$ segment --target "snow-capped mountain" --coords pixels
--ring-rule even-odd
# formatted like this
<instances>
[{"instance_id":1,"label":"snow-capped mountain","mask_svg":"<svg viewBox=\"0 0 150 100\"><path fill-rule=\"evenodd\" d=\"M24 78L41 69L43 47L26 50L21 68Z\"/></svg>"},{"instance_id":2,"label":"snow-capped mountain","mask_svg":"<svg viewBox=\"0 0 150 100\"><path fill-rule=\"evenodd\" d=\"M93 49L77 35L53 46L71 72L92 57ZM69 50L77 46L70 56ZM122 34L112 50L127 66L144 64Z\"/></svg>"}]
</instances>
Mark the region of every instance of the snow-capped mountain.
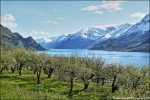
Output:
<instances>
[{"instance_id":1,"label":"snow-capped mountain","mask_svg":"<svg viewBox=\"0 0 150 100\"><path fill-rule=\"evenodd\" d=\"M131 28L132 26L132 24L127 23L123 24L114 26L106 27L106 33L104 37L103 36L101 40L106 39L112 38L116 38L124 34L124 32L125 32Z\"/></svg>"},{"instance_id":2,"label":"snow-capped mountain","mask_svg":"<svg viewBox=\"0 0 150 100\"><path fill-rule=\"evenodd\" d=\"M149 38L150 33L148 32L150 32L150 28L149 23L150 22L149 18L150 14L147 14L141 21L136 23L135 25L131 26L128 30L121 32L121 35L115 38L110 38L104 41L102 41L99 43L93 46L91 49L106 50L112 50L119 51L117 50L124 51L136 51L149 52L150 45L149 40L150 42L150 36Z\"/></svg>"},{"instance_id":3,"label":"snow-capped mountain","mask_svg":"<svg viewBox=\"0 0 150 100\"><path fill-rule=\"evenodd\" d=\"M131 24L127 23L124 24L115 26L115 30L111 31L110 34L113 38L119 37L120 36L124 34L124 32L125 32L131 28L133 26Z\"/></svg>"},{"instance_id":4,"label":"snow-capped mountain","mask_svg":"<svg viewBox=\"0 0 150 100\"><path fill-rule=\"evenodd\" d=\"M63 49L87 49L88 47L92 45L97 41L99 40L97 39L105 35L105 30L93 28L88 28L90 29L84 29L72 34L70 34L59 43L56 47L56 48Z\"/></svg>"},{"instance_id":5,"label":"snow-capped mountain","mask_svg":"<svg viewBox=\"0 0 150 100\"><path fill-rule=\"evenodd\" d=\"M53 37L44 39L38 39L37 42L42 45L44 46L42 47L49 48L70 49L86 49L101 41L103 41L110 38L115 38L119 36L125 31L129 29L132 25L127 23L125 23L125 24L113 26L106 27L105 29L97 28L92 28L92 27L85 29L83 29L75 33L74 33L67 35L61 35L57 37Z\"/></svg>"},{"instance_id":6,"label":"snow-capped mountain","mask_svg":"<svg viewBox=\"0 0 150 100\"><path fill-rule=\"evenodd\" d=\"M149 31L149 26L150 28L149 23L150 25L149 21L150 22L149 16L150 18L150 14L148 14L139 22L138 22L124 34L127 35L131 35L129 34L140 32L140 35L144 33L145 31Z\"/></svg>"},{"instance_id":7,"label":"snow-capped mountain","mask_svg":"<svg viewBox=\"0 0 150 100\"><path fill-rule=\"evenodd\" d=\"M75 33L71 34L70 34L56 46L56 48L63 49L87 49L96 44L100 42L101 41L103 41L110 38L115 38L119 36L124 32L130 28L131 28L131 26L133 25L129 24L125 23L127 24L118 25L109 27L104 28L106 29L96 28L92 28L92 27L87 29L83 29Z\"/></svg>"},{"instance_id":8,"label":"snow-capped mountain","mask_svg":"<svg viewBox=\"0 0 150 100\"><path fill-rule=\"evenodd\" d=\"M78 33L70 34L66 37L68 38L75 39L75 38L79 38L79 37L83 39L96 40L100 37L104 36L105 34L105 30L96 28L90 28L86 29L83 29L77 32Z\"/></svg>"},{"instance_id":9,"label":"snow-capped mountain","mask_svg":"<svg viewBox=\"0 0 150 100\"><path fill-rule=\"evenodd\" d=\"M36 39L36 42L43 46L43 47L48 48L55 48L55 46L65 38L66 38L66 34L65 36L64 34L59 36L53 37L44 38Z\"/></svg>"}]
</instances>

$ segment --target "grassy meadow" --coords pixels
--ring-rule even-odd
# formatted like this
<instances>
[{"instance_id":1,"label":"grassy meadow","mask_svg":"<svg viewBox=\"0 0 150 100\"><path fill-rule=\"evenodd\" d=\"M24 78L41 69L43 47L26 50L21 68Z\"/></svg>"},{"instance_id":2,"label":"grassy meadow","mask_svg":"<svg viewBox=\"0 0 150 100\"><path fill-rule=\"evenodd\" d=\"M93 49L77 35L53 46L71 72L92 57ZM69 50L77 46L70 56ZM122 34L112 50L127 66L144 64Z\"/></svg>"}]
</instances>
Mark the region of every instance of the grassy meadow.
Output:
<instances>
[{"instance_id":1,"label":"grassy meadow","mask_svg":"<svg viewBox=\"0 0 150 100\"><path fill-rule=\"evenodd\" d=\"M36 79L32 72L24 71L22 76L21 77L16 73L12 74L9 72L4 72L6 73L1 76L1 99L40 99L59 100L67 100L68 98L69 84L68 82L60 81L56 80L54 75L50 78L46 78L48 77L43 73L41 77L41 84L36 84ZM83 85L81 81L77 80L76 80L74 84L73 98L76 99L81 100L79 99L90 100L92 99L99 100L99 98L107 98L110 94L111 96L111 89L106 86L103 86L95 84L94 83L90 84L89 89L85 91L83 91Z\"/></svg>"}]
</instances>

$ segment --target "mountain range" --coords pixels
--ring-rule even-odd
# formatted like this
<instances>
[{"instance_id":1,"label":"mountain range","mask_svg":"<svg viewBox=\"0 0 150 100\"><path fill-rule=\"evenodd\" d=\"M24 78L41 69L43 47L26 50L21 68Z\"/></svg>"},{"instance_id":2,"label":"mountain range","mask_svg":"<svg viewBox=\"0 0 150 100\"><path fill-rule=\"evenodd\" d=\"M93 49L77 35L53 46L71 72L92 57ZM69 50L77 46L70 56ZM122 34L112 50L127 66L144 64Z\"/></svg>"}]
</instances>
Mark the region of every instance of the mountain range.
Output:
<instances>
[{"instance_id":1,"label":"mountain range","mask_svg":"<svg viewBox=\"0 0 150 100\"><path fill-rule=\"evenodd\" d=\"M36 41L44 47L46 48L63 49L83 49L102 50L121 51L135 51L148 52L149 50L150 43L149 42L150 38L149 37L149 16L150 14L147 14L141 21L136 23L137 24L131 24L127 23L119 25L104 27L106 28L95 28L91 27L87 29L83 29L75 33L70 34L66 35L62 35L54 37L37 39Z\"/></svg>"},{"instance_id":2,"label":"mountain range","mask_svg":"<svg viewBox=\"0 0 150 100\"><path fill-rule=\"evenodd\" d=\"M125 24L114 26L106 27L106 29L92 28L92 27L87 29L83 29L75 33L66 35L61 35L57 37L48 38L42 39L44 38L40 39L35 40L40 44L46 48L64 49L87 49L94 45L95 44L101 41L105 40L109 38L115 38L121 35L123 32L124 31L128 29L133 25L126 23Z\"/></svg>"},{"instance_id":3,"label":"mountain range","mask_svg":"<svg viewBox=\"0 0 150 100\"><path fill-rule=\"evenodd\" d=\"M15 32L13 32L15 33L11 32L11 30L6 27L5 27L0 24L0 27L1 35L0 39L1 43L0 41L1 48L6 49L4 50L8 49L15 48L15 47L20 45L28 49L31 48L35 50L39 50L39 51L43 50L47 50L45 48L40 45L41 44L36 43L36 41L30 36L26 38L22 37L19 33Z\"/></svg>"},{"instance_id":4,"label":"mountain range","mask_svg":"<svg viewBox=\"0 0 150 100\"><path fill-rule=\"evenodd\" d=\"M111 38L104 41L100 42L99 43L95 45L91 48L89 49L98 50L96 49L101 50L106 50L123 51L132 51L145 52L149 52L150 46L150 28L149 24L150 20L149 18L149 14L148 14L139 22L138 22L129 29L126 31L120 36L116 38Z\"/></svg>"}]
</instances>

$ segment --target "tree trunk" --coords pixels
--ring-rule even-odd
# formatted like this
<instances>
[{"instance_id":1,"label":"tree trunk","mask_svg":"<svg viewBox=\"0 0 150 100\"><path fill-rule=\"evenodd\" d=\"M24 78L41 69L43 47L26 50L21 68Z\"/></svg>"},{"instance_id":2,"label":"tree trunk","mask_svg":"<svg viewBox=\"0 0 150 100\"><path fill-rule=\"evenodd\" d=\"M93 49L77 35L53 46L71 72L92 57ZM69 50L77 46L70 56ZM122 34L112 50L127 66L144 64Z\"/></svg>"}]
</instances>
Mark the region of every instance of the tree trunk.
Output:
<instances>
[{"instance_id":1,"label":"tree trunk","mask_svg":"<svg viewBox=\"0 0 150 100\"><path fill-rule=\"evenodd\" d=\"M112 87L112 92L113 94L116 90L115 81L116 83L116 74L113 78Z\"/></svg>"},{"instance_id":2,"label":"tree trunk","mask_svg":"<svg viewBox=\"0 0 150 100\"><path fill-rule=\"evenodd\" d=\"M7 72L9 68L7 67L5 67L5 68Z\"/></svg>"},{"instance_id":3,"label":"tree trunk","mask_svg":"<svg viewBox=\"0 0 150 100\"><path fill-rule=\"evenodd\" d=\"M22 74L21 69L19 69L19 74L21 77Z\"/></svg>"},{"instance_id":4,"label":"tree trunk","mask_svg":"<svg viewBox=\"0 0 150 100\"><path fill-rule=\"evenodd\" d=\"M101 78L102 82L102 85L106 84L105 83L105 78L103 77Z\"/></svg>"},{"instance_id":5,"label":"tree trunk","mask_svg":"<svg viewBox=\"0 0 150 100\"><path fill-rule=\"evenodd\" d=\"M48 78L50 78L54 69L53 68L49 68Z\"/></svg>"},{"instance_id":6,"label":"tree trunk","mask_svg":"<svg viewBox=\"0 0 150 100\"><path fill-rule=\"evenodd\" d=\"M49 73L48 76L49 79L51 77L51 73Z\"/></svg>"},{"instance_id":7,"label":"tree trunk","mask_svg":"<svg viewBox=\"0 0 150 100\"><path fill-rule=\"evenodd\" d=\"M38 74L37 77L37 84L40 84L40 78Z\"/></svg>"},{"instance_id":8,"label":"tree trunk","mask_svg":"<svg viewBox=\"0 0 150 100\"><path fill-rule=\"evenodd\" d=\"M5 68L2 68L0 71L1 74L2 72Z\"/></svg>"},{"instance_id":9,"label":"tree trunk","mask_svg":"<svg viewBox=\"0 0 150 100\"><path fill-rule=\"evenodd\" d=\"M99 84L100 78L98 76L96 79L96 83Z\"/></svg>"},{"instance_id":10,"label":"tree trunk","mask_svg":"<svg viewBox=\"0 0 150 100\"><path fill-rule=\"evenodd\" d=\"M70 86L69 97L72 97L73 88L74 76L74 72L72 72L70 78Z\"/></svg>"},{"instance_id":11,"label":"tree trunk","mask_svg":"<svg viewBox=\"0 0 150 100\"><path fill-rule=\"evenodd\" d=\"M18 65L19 74L21 77L22 73L22 69L24 65L24 63L23 62L19 62Z\"/></svg>"},{"instance_id":12,"label":"tree trunk","mask_svg":"<svg viewBox=\"0 0 150 100\"><path fill-rule=\"evenodd\" d=\"M37 70L35 68L34 73L35 75Z\"/></svg>"},{"instance_id":13,"label":"tree trunk","mask_svg":"<svg viewBox=\"0 0 150 100\"><path fill-rule=\"evenodd\" d=\"M89 85L89 81L87 80L85 80L84 83L84 90L88 89Z\"/></svg>"},{"instance_id":14,"label":"tree trunk","mask_svg":"<svg viewBox=\"0 0 150 100\"><path fill-rule=\"evenodd\" d=\"M40 79L41 69L40 71L36 71L37 75L37 84L40 84Z\"/></svg>"},{"instance_id":15,"label":"tree trunk","mask_svg":"<svg viewBox=\"0 0 150 100\"><path fill-rule=\"evenodd\" d=\"M26 67L28 71L29 69L28 65L27 67Z\"/></svg>"},{"instance_id":16,"label":"tree trunk","mask_svg":"<svg viewBox=\"0 0 150 100\"><path fill-rule=\"evenodd\" d=\"M11 72L14 73L15 72L15 68L12 68L11 66Z\"/></svg>"},{"instance_id":17,"label":"tree trunk","mask_svg":"<svg viewBox=\"0 0 150 100\"><path fill-rule=\"evenodd\" d=\"M95 75L93 73L91 74L89 79L92 79Z\"/></svg>"},{"instance_id":18,"label":"tree trunk","mask_svg":"<svg viewBox=\"0 0 150 100\"><path fill-rule=\"evenodd\" d=\"M19 74L21 77L22 73L21 70L22 72L22 66L20 65L18 69Z\"/></svg>"},{"instance_id":19,"label":"tree trunk","mask_svg":"<svg viewBox=\"0 0 150 100\"><path fill-rule=\"evenodd\" d=\"M140 79L140 77L136 77L138 78L133 82L132 88L135 89L136 89L137 86Z\"/></svg>"}]
</instances>

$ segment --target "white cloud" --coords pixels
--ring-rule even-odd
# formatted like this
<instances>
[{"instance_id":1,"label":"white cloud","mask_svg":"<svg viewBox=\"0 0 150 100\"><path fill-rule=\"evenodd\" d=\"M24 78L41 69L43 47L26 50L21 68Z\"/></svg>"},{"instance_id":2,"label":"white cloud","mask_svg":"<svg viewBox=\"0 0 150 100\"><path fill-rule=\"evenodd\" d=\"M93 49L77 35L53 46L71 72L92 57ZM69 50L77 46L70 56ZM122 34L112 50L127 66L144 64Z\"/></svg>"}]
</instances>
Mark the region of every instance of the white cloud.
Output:
<instances>
[{"instance_id":1,"label":"white cloud","mask_svg":"<svg viewBox=\"0 0 150 100\"><path fill-rule=\"evenodd\" d=\"M93 5L91 6L87 6L89 7L82 8L82 10L87 11L96 11L100 9L100 5Z\"/></svg>"},{"instance_id":2,"label":"white cloud","mask_svg":"<svg viewBox=\"0 0 150 100\"><path fill-rule=\"evenodd\" d=\"M144 17L144 16L147 14L143 13L137 12L139 13L135 13L131 15L130 16L130 17L135 18L140 18L140 19Z\"/></svg>"},{"instance_id":3,"label":"white cloud","mask_svg":"<svg viewBox=\"0 0 150 100\"><path fill-rule=\"evenodd\" d=\"M104 29L104 30L108 27L114 26L114 27L122 24L107 24L105 25L96 25L90 26L94 28Z\"/></svg>"},{"instance_id":4,"label":"white cloud","mask_svg":"<svg viewBox=\"0 0 150 100\"><path fill-rule=\"evenodd\" d=\"M58 17L60 18L55 18L58 20L64 20L66 18Z\"/></svg>"},{"instance_id":5,"label":"white cloud","mask_svg":"<svg viewBox=\"0 0 150 100\"><path fill-rule=\"evenodd\" d=\"M52 20L44 21L44 23L46 23L54 25L59 24L61 22L63 22L61 21L65 19L66 18L59 17L57 18L56 18Z\"/></svg>"},{"instance_id":6,"label":"white cloud","mask_svg":"<svg viewBox=\"0 0 150 100\"><path fill-rule=\"evenodd\" d=\"M52 24L58 24L58 22L50 20L48 20L47 23Z\"/></svg>"},{"instance_id":7,"label":"white cloud","mask_svg":"<svg viewBox=\"0 0 150 100\"><path fill-rule=\"evenodd\" d=\"M44 23L46 23L54 25L59 24L58 22L51 20L47 20L49 21L44 21Z\"/></svg>"},{"instance_id":8,"label":"white cloud","mask_svg":"<svg viewBox=\"0 0 150 100\"><path fill-rule=\"evenodd\" d=\"M53 9L54 12L58 12L58 9Z\"/></svg>"},{"instance_id":9,"label":"white cloud","mask_svg":"<svg viewBox=\"0 0 150 100\"><path fill-rule=\"evenodd\" d=\"M44 35L49 34L43 31L32 30L31 33L31 34L40 35Z\"/></svg>"},{"instance_id":10,"label":"white cloud","mask_svg":"<svg viewBox=\"0 0 150 100\"><path fill-rule=\"evenodd\" d=\"M101 7L102 8L114 11L117 11L122 9L121 5L122 1L120 0L110 1L106 1L106 0L102 2Z\"/></svg>"},{"instance_id":11,"label":"white cloud","mask_svg":"<svg viewBox=\"0 0 150 100\"><path fill-rule=\"evenodd\" d=\"M11 14L7 14L4 16L0 17L1 23L2 25L10 29L17 27L17 23L15 21L14 15L13 17Z\"/></svg>"},{"instance_id":12,"label":"white cloud","mask_svg":"<svg viewBox=\"0 0 150 100\"><path fill-rule=\"evenodd\" d=\"M99 15L103 14L103 11L94 11L94 13Z\"/></svg>"},{"instance_id":13,"label":"white cloud","mask_svg":"<svg viewBox=\"0 0 150 100\"><path fill-rule=\"evenodd\" d=\"M120 9L124 9L121 7L122 1L120 0L118 0L112 1L105 0L101 2L103 3L99 5L93 5L82 8L82 9L80 10L93 12L99 15L103 14L103 10L108 10L108 12L117 11L122 10Z\"/></svg>"}]
</instances>

